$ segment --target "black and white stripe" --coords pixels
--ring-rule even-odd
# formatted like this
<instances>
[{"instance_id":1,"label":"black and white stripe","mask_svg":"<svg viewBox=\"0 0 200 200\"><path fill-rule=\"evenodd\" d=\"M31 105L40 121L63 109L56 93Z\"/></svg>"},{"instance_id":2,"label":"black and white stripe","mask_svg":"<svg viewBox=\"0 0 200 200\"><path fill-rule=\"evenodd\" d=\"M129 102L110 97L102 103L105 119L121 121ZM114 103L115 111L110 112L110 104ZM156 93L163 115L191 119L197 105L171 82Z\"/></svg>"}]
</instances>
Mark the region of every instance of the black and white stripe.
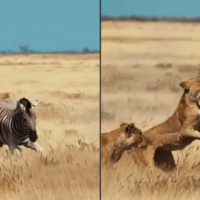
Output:
<instances>
[{"instance_id":1,"label":"black and white stripe","mask_svg":"<svg viewBox=\"0 0 200 200\"><path fill-rule=\"evenodd\" d=\"M36 116L34 110L38 103L38 101L37 101L32 105L30 101L26 98L22 98L17 102L12 102L12 101L8 99L4 99L0 100L0 145L8 145L12 153L15 151L20 154L21 148L20 150L19 145L23 145L29 148L31 148L37 151L41 152L42 148L38 145L36 141L38 137L37 135L36 128Z\"/></svg>"}]
</instances>

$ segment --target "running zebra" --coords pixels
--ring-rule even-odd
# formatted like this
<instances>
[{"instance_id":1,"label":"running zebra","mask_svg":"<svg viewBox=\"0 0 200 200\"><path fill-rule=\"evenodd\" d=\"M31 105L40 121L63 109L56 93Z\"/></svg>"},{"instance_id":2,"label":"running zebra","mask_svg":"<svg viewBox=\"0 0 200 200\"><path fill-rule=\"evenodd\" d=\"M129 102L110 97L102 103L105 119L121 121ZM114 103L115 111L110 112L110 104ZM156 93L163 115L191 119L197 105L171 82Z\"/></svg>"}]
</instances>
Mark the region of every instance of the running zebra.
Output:
<instances>
[{"instance_id":1,"label":"running zebra","mask_svg":"<svg viewBox=\"0 0 200 200\"><path fill-rule=\"evenodd\" d=\"M12 153L20 155L21 153L21 149L18 145L22 145L28 148L30 148L38 152L42 153L43 149L36 141L38 138L36 130L36 116L34 110L38 103L37 99L33 105L28 99L24 98L21 98L18 102L13 102L9 99L1 99L0 102L0 148L4 145L8 145L9 149Z\"/></svg>"}]
</instances>

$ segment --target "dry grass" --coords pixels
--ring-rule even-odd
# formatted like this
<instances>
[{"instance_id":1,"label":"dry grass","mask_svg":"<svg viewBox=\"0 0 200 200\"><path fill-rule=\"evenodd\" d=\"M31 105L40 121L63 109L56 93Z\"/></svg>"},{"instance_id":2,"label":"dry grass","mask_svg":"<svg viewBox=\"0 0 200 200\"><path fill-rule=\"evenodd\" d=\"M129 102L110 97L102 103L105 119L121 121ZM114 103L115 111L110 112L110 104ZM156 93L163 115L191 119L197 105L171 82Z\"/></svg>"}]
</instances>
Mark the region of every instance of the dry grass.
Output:
<instances>
[{"instance_id":1,"label":"dry grass","mask_svg":"<svg viewBox=\"0 0 200 200\"><path fill-rule=\"evenodd\" d=\"M75 199L98 199L99 195L99 55L66 55L0 55L1 80L0 81L2 92L10 92L14 100L25 97L33 101L37 99L41 102L36 109L37 119L37 127L39 138L38 143L45 149L46 157L40 157L40 155L33 151L22 147L23 154L22 158L11 157L6 146L0 149L0 187L1 195L0 199L8 200L13 199L18 199L22 200L31 199L37 200L44 199L54 200Z\"/></svg>"},{"instance_id":2,"label":"dry grass","mask_svg":"<svg viewBox=\"0 0 200 200\"><path fill-rule=\"evenodd\" d=\"M179 86L180 81L197 75L199 66L199 36L200 24L190 24L159 22L155 23L151 22L142 23L138 22L109 22L102 22L102 70L102 117L101 132L106 132L118 127L122 121L129 122L135 122L137 126L145 130L163 121L171 115L177 106L183 91ZM102 200L122 199L127 200L131 199L156 200L160 199L165 200L192 199L197 200L200 196L199 188L200 180L199 171L200 169L199 142L195 141L194 143L182 151L173 152L178 168L177 170L166 174L158 170L152 171L142 166L137 167L130 154L125 154L121 160L112 169L108 166L102 169Z\"/></svg>"}]
</instances>

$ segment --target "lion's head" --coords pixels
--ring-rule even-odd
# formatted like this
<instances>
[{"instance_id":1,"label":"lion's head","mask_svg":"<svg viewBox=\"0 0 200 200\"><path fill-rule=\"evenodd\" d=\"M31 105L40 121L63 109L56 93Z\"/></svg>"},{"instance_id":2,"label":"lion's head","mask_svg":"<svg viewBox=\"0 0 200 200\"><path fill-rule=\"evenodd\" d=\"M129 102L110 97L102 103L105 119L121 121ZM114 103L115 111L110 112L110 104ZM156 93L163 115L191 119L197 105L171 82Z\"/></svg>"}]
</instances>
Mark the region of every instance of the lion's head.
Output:
<instances>
[{"instance_id":1,"label":"lion's head","mask_svg":"<svg viewBox=\"0 0 200 200\"><path fill-rule=\"evenodd\" d=\"M186 81L179 82L181 83L179 85L183 88L185 89L185 93L189 95L188 96L189 100L191 100L196 103L199 108L200 106L200 79L199 77L197 78L192 78Z\"/></svg>"},{"instance_id":2,"label":"lion's head","mask_svg":"<svg viewBox=\"0 0 200 200\"><path fill-rule=\"evenodd\" d=\"M123 140L123 148L127 150L131 149L133 147L142 148L140 149L145 149L147 147L148 143L148 141L143 137L142 132L139 128L136 127L134 123L129 123L131 124L126 123L122 123L120 126L122 133L121 139Z\"/></svg>"}]
</instances>

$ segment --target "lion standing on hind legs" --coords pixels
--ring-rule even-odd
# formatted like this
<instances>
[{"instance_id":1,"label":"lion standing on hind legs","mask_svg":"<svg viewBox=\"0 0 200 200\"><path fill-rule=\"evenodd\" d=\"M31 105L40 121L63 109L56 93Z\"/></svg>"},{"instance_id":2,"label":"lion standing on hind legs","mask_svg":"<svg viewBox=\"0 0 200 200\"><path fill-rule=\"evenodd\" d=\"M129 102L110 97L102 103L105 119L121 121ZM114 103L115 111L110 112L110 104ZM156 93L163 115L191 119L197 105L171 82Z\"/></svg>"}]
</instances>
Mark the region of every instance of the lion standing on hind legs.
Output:
<instances>
[{"instance_id":1,"label":"lion standing on hind legs","mask_svg":"<svg viewBox=\"0 0 200 200\"><path fill-rule=\"evenodd\" d=\"M199 120L200 114L200 77L184 81L182 81L179 85L185 90L179 102L178 106L173 115L164 122L158 125L151 128L143 133L144 137L150 142L146 150L142 152L138 149L133 149L131 154L135 160L139 160L152 168L156 166L160 168L165 171L171 170L177 167L176 166L173 155L172 156L172 151L182 150L183 149L197 139L200 140L200 124Z\"/></svg>"}]
</instances>

